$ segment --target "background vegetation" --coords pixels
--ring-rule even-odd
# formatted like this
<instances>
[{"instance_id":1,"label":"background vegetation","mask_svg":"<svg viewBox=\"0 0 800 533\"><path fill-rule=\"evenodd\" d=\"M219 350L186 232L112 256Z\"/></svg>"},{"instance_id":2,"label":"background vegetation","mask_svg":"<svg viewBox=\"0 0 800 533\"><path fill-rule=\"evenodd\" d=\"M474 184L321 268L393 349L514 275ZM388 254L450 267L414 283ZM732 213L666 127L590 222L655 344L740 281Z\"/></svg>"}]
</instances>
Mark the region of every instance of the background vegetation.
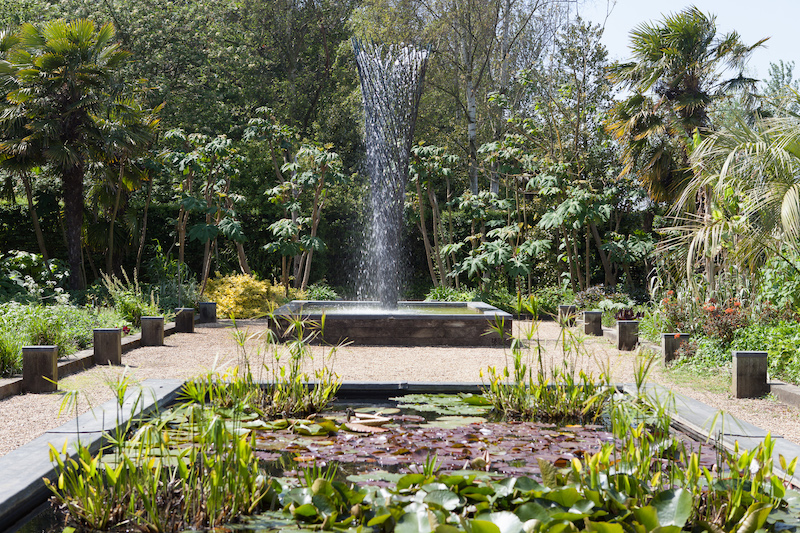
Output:
<instances>
[{"instance_id":1,"label":"background vegetation","mask_svg":"<svg viewBox=\"0 0 800 533\"><path fill-rule=\"evenodd\" d=\"M170 310L226 289L269 291L273 303L300 293L332 298L356 295L367 202L361 104L351 38L431 45L406 199L404 293L409 298L483 299L512 311L518 298L536 294L541 312L553 312L559 302L605 310L607 324L620 309L645 304L643 331L653 335L670 328L691 330L697 350L687 346L686 354L727 353L731 347L776 337L774 370L793 367L796 356L787 339L794 339L800 226L798 94L791 63L775 63L765 81L747 77L747 57L764 42L743 42L738 33L720 34L713 15L692 8L641 24L631 30L630 61L611 64L601 42L602 28L577 18L566 3L555 1L426 2L250 0L178 3L159 0L64 1L27 0L0 3L0 88L4 95L0 117L0 250L4 250L0 288L4 301L113 305L136 326L136 314L148 305ZM231 312L259 314L231 292Z\"/></svg>"}]
</instances>

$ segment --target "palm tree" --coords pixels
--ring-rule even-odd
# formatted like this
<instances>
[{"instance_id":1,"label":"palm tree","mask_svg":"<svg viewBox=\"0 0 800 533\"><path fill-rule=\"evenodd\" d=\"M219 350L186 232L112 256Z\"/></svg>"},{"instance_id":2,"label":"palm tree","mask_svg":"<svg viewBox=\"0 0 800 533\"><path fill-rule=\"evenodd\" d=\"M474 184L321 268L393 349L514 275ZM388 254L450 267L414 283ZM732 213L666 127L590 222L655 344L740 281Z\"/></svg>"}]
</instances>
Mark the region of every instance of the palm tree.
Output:
<instances>
[{"instance_id":1,"label":"palm tree","mask_svg":"<svg viewBox=\"0 0 800 533\"><path fill-rule=\"evenodd\" d=\"M736 31L718 37L714 16L708 16L692 6L657 23L642 23L630 32L632 60L610 68L609 77L619 88L632 93L613 108L606 127L621 143L623 150L623 174L636 173L656 202L673 200L691 176L687 158L697 135L704 136L711 128L707 109L711 103L735 90L745 90L757 81L743 76L742 70L752 51L763 44L764 39L751 46L744 45ZM722 79L732 71L737 75Z\"/></svg>"},{"instance_id":2,"label":"palm tree","mask_svg":"<svg viewBox=\"0 0 800 533\"><path fill-rule=\"evenodd\" d=\"M790 112L780 116L760 119L753 124L744 116L730 121L727 127L707 137L692 154L691 161L695 176L682 192L674 208L676 213L693 203L698 191L708 191L711 217L687 217L684 225L678 226L674 245L687 251L686 266L689 271L704 257L714 257L718 264L723 258L739 265L752 272L757 272L760 265L773 256L782 257L794 270L800 270L790 256L800 256L800 116Z\"/></svg>"},{"instance_id":3,"label":"palm tree","mask_svg":"<svg viewBox=\"0 0 800 533\"><path fill-rule=\"evenodd\" d=\"M7 105L0 118L0 153L10 157L25 157L31 165L48 166L61 178L71 289L86 286L82 271L81 231L83 220L84 194L84 174L93 154L103 153L107 146L108 117L121 116L125 103L120 94L123 87L115 77L129 54L113 42L114 30L110 23L98 28L89 20L82 19L70 22L55 20L38 27L30 24L23 25L17 34L18 43L9 50L6 61L0 62L0 83ZM129 153L142 144L143 138L136 134L125 135ZM123 125L128 123L128 119L118 121Z\"/></svg>"}]
</instances>

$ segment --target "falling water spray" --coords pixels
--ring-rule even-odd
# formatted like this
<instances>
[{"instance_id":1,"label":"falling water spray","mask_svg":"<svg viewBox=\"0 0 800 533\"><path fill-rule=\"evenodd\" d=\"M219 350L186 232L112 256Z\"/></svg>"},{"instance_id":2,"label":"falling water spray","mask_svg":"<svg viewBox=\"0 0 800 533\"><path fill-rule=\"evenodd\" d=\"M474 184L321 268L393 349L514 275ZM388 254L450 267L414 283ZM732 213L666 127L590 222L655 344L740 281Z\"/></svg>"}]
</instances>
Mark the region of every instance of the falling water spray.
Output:
<instances>
[{"instance_id":1,"label":"falling water spray","mask_svg":"<svg viewBox=\"0 0 800 533\"><path fill-rule=\"evenodd\" d=\"M365 113L365 140L367 155L367 168L371 183L370 202L372 210L370 233L367 248L367 265L361 273L362 282L370 299L377 299L384 308L396 308L400 290L400 238L402 229L404 197L408 177L409 159L429 48L420 48L410 45L389 45L363 42L353 39L353 46L360 79Z\"/></svg>"}]
</instances>

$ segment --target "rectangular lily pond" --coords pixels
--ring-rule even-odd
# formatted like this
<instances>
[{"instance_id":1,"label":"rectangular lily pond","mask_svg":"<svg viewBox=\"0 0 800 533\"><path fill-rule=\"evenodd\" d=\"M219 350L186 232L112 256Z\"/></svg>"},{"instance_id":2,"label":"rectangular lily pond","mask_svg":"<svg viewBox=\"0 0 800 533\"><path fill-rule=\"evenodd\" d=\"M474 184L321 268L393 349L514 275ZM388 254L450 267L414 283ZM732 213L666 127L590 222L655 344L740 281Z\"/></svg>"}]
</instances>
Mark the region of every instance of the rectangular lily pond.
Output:
<instances>
[{"instance_id":1,"label":"rectangular lily pond","mask_svg":"<svg viewBox=\"0 0 800 533\"><path fill-rule=\"evenodd\" d=\"M216 531L309 531L322 529L379 533L519 533L589 529L622 532L624 526L681 531L712 519L726 529L750 519L766 531L794 530L800 510L800 498L762 463L770 446L731 458L682 434L665 433L640 410L632 418L608 412L593 421L571 424L502 420L482 394L408 394L370 400L362 398L341 399L321 413L305 418L265 418L256 408L227 404L223 397L214 405L181 404L128 428L126 442L93 463L89 456L69 474L69 460L59 485L68 485L82 475L86 490L69 503L60 500L17 531L29 533L91 530L87 521L72 516L65 525L63 509L103 518L103 512L85 510L90 504L105 510L108 520L100 531L171 531L208 530L198 518L221 510L212 497L241 512ZM119 504L116 482L127 474L143 494L134 502ZM160 519L147 505L171 508L186 520ZM113 521L133 504L141 522ZM740 502L735 513L727 510L737 494ZM197 499L192 491L204 491L206 500ZM192 467L202 464L204 470L192 475ZM622 420L627 428L613 427Z\"/></svg>"}]
</instances>

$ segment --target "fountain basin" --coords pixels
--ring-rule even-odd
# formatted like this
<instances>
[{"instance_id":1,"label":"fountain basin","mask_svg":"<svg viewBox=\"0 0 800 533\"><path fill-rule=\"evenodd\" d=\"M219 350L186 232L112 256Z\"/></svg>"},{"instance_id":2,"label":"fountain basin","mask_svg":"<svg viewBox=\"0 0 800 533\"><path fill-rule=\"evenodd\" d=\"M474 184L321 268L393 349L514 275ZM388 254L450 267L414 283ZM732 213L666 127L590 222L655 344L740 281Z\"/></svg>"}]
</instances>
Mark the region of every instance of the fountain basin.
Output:
<instances>
[{"instance_id":1,"label":"fountain basin","mask_svg":"<svg viewBox=\"0 0 800 533\"><path fill-rule=\"evenodd\" d=\"M277 309L273 315L284 325L293 317L300 317L319 323L325 315L324 328L318 341L330 344L349 342L356 345L402 346L504 346L510 343L513 321L512 315L482 302L399 302L396 309L382 309L378 302L332 301L317 301L295 300ZM501 319L503 323L503 338L489 328Z\"/></svg>"}]
</instances>

